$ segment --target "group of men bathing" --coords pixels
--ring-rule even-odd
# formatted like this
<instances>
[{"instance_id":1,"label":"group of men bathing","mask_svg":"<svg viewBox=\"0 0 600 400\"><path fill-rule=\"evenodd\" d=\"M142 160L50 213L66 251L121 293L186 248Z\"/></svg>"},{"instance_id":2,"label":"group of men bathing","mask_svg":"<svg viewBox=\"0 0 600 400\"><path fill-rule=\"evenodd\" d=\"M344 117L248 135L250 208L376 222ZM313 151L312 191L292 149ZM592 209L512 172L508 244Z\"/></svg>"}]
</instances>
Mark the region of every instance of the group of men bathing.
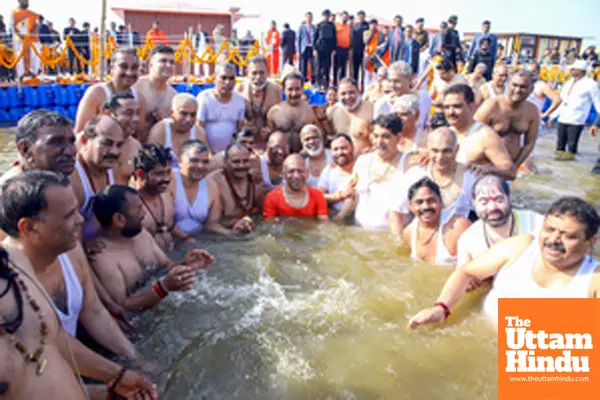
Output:
<instances>
[{"instance_id":1,"label":"group of men bathing","mask_svg":"<svg viewBox=\"0 0 600 400\"><path fill-rule=\"evenodd\" d=\"M197 100L193 96L173 93L167 83L173 68L173 52L158 46L152 54L149 76L137 79L137 58L125 50L114 53L111 82L91 87L80 106L74 131L69 120L51 111L37 110L22 118L17 128L18 161L0 180L0 227L5 237L0 254L0 352L7 361L0 369L0 394L12 399L106 397L107 391L127 397L156 399L157 391L148 379L97 354L77 341L78 323L99 346L132 361L140 358L121 328L128 323L127 313L150 309L174 291L190 290L198 272L215 262L211 254L201 250L190 250L182 260L172 260L165 253L176 244L194 245L200 230L223 235L245 234L254 230L258 211L268 220L291 216L352 221L366 229L390 230L410 247L412 257L441 265L457 266L433 308L422 311L409 321L411 327L444 320L462 294L495 279L484 308L493 315L498 297L597 297L597 262L588 256L595 242L600 218L593 207L579 198L561 198L552 205L544 218L531 211L511 209L509 183L535 146L540 112L527 101L533 87L532 74L522 70L512 75L506 93L487 100L475 111L476 95L467 84L435 85L433 104L441 107L449 126L427 131L421 91L411 91L412 71L403 61L392 65L378 84L389 86L390 93L378 95L379 85L367 90L374 103L363 100L352 80L341 80L338 90L339 101L326 111L314 108L302 99L302 78L293 74L284 78L284 102L278 88L267 81L265 60L257 57L250 62L247 81L234 92L233 70L227 65L218 67L215 88ZM108 384L80 386L73 371ZM235 95L243 97L241 116Z\"/></svg>"}]
</instances>

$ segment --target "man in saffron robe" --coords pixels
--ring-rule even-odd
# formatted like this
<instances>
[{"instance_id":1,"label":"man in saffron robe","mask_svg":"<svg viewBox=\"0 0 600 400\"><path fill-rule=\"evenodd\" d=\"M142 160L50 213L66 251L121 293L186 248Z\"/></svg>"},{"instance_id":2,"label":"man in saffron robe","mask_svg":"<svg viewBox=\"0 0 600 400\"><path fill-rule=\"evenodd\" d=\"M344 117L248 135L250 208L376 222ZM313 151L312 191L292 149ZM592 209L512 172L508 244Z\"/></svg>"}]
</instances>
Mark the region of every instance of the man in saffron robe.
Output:
<instances>
[{"instance_id":1,"label":"man in saffron robe","mask_svg":"<svg viewBox=\"0 0 600 400\"><path fill-rule=\"evenodd\" d=\"M35 54L31 46L35 46L38 51L40 50L38 35L38 21L39 15L30 10L28 0L18 0L19 7L12 11L10 22L9 24L12 29L14 37L14 54L18 57L25 45L25 50L23 56L16 66L16 74L17 78L26 75L34 75L39 73L40 64L40 60ZM27 44L27 38L31 41L31 45Z\"/></svg>"},{"instance_id":2,"label":"man in saffron robe","mask_svg":"<svg viewBox=\"0 0 600 400\"><path fill-rule=\"evenodd\" d=\"M277 75L279 71L280 57L280 50L281 38L280 34L277 29L276 21L271 21L271 29L267 32L266 37L266 42L268 46L268 51L267 60L268 64L269 76Z\"/></svg>"}]
</instances>

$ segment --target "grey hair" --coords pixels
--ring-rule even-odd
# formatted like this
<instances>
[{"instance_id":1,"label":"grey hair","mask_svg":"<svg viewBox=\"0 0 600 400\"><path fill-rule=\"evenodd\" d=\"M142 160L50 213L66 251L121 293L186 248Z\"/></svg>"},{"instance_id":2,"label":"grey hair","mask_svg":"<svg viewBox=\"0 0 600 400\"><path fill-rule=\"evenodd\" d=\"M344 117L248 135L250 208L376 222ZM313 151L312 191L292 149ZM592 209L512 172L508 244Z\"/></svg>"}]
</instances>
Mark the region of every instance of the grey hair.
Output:
<instances>
[{"instance_id":1,"label":"grey hair","mask_svg":"<svg viewBox=\"0 0 600 400\"><path fill-rule=\"evenodd\" d=\"M247 61L247 65L252 64L263 64L267 69L268 65L267 60L263 55L256 55L252 57Z\"/></svg>"},{"instance_id":2,"label":"grey hair","mask_svg":"<svg viewBox=\"0 0 600 400\"><path fill-rule=\"evenodd\" d=\"M479 63L475 66L475 69L484 69L482 70L486 71L488 70L487 65L481 62Z\"/></svg>"},{"instance_id":3,"label":"grey hair","mask_svg":"<svg viewBox=\"0 0 600 400\"><path fill-rule=\"evenodd\" d=\"M402 109L409 111L414 114L418 113L420 109L420 104L418 96L413 94L408 94L400 96L398 99L395 100L392 109L393 112L398 112Z\"/></svg>"},{"instance_id":4,"label":"grey hair","mask_svg":"<svg viewBox=\"0 0 600 400\"><path fill-rule=\"evenodd\" d=\"M68 127L72 126L72 121L60 114L46 109L38 109L27 114L19 120L16 130L16 141L17 143L23 140L32 143L36 142L38 130L43 127L48 126Z\"/></svg>"},{"instance_id":5,"label":"grey hair","mask_svg":"<svg viewBox=\"0 0 600 400\"><path fill-rule=\"evenodd\" d=\"M407 63L403 61L397 61L390 65L388 69L388 74L393 71L398 71L402 76L406 78L410 78L412 76L413 70L412 72L412 67Z\"/></svg>"},{"instance_id":6,"label":"grey hair","mask_svg":"<svg viewBox=\"0 0 600 400\"><path fill-rule=\"evenodd\" d=\"M215 69L215 75L218 75L225 70L230 70L235 72L235 66L231 63L220 63L222 64L218 64Z\"/></svg>"},{"instance_id":7,"label":"grey hair","mask_svg":"<svg viewBox=\"0 0 600 400\"><path fill-rule=\"evenodd\" d=\"M320 128L316 125L312 124L307 124L301 129L300 134L301 136L302 134L302 133L310 130L314 130L319 134L322 139L323 137L323 133Z\"/></svg>"}]
</instances>

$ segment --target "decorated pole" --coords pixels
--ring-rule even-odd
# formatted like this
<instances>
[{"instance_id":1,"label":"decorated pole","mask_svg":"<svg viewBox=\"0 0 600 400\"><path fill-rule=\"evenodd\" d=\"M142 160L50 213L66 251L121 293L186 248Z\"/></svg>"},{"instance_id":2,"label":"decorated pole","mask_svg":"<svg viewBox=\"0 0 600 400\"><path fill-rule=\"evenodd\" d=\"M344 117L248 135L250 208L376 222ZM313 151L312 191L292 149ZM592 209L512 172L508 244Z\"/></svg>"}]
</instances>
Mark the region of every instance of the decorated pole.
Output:
<instances>
[{"instance_id":1,"label":"decorated pole","mask_svg":"<svg viewBox=\"0 0 600 400\"><path fill-rule=\"evenodd\" d=\"M105 26L106 20L106 16L107 0L102 0L102 5L100 26L99 49L99 60L98 77L100 81L104 80L106 63L105 56L106 36L106 31Z\"/></svg>"}]
</instances>

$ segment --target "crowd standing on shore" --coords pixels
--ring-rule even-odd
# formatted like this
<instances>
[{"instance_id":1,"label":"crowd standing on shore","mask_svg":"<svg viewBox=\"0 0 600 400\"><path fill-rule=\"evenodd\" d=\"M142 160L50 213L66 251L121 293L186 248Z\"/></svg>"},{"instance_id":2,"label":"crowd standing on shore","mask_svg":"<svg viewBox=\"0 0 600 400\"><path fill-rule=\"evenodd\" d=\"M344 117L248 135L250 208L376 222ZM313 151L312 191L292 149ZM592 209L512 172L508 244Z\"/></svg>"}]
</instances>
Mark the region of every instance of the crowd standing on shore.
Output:
<instances>
[{"instance_id":1,"label":"crowd standing on shore","mask_svg":"<svg viewBox=\"0 0 600 400\"><path fill-rule=\"evenodd\" d=\"M532 155L544 117L558 112L557 159L574 161L589 108L600 108L599 85L586 76L587 63L578 59L568 66L572 77L559 94L538 78L535 61L514 72L486 56L493 42L486 30L475 42L473 75L466 79L455 71L461 55L454 34L457 18L450 17L444 34L431 39L434 57L420 74L410 57L432 51L427 46L421 51L422 30L398 24L388 35L390 66L378 65L376 81L363 89L342 67L346 42L339 42L328 9L313 33L309 12L299 42L316 46L320 72L315 76L323 90L330 85L326 63L334 50L338 59L336 85L325 106L312 106L303 98L305 76L296 70L283 76L282 85L269 80L269 60L259 55L249 60L244 81L236 85L236 66L221 63L215 70L215 86L197 95L177 94L168 83L175 65L173 48L161 43L153 48L146 76L140 76L140 63L134 50L122 46L111 57L111 81L95 84L84 94L74 122L50 110L36 110L21 118L16 129L17 160L0 180L0 228L4 238L0 255L0 353L12 368L0 370L0 393L14 399L61 398L67 399L123 397L155 399L158 391L142 374L121 366L90 349L90 342L135 363L140 357L126 335L130 314L142 312L169 298L169 293L191 290L197 275L217 261L205 250L193 249L176 261L167 255L173 247L198 247L204 231L225 236L248 235L258 224L294 217L358 225L364 229L386 231L401 238L414 259L455 268L434 305L409 319L409 328L444 321L465 291L490 289L483 310L494 319L499 297L599 297L599 263L591 257L600 224L600 217L592 205L577 197L558 198L543 216L532 211L512 209L510 184L522 174L536 173ZM359 23L365 23L365 47L378 33L375 22L366 23L358 12ZM80 374L106 385L83 385ZM549 110L541 111L546 98L552 100ZM596 135L600 119L589 133ZM84 346L81 331L87 332Z\"/></svg>"}]
</instances>

